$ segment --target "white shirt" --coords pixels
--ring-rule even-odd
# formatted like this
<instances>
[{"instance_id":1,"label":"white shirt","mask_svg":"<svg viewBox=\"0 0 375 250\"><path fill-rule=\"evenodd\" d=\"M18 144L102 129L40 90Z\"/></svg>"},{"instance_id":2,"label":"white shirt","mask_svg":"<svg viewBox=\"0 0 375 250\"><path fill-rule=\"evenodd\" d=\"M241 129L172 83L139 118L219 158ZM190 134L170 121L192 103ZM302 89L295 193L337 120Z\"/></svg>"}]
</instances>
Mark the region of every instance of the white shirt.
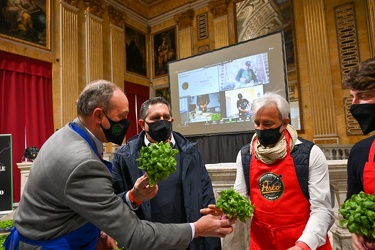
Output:
<instances>
[{"instance_id":1,"label":"white shirt","mask_svg":"<svg viewBox=\"0 0 375 250\"><path fill-rule=\"evenodd\" d=\"M318 146L314 145L311 150L309 160L309 174L308 187L310 199L310 217L302 234L297 241L301 241L307 244L311 249L315 249L325 243L327 234L334 222L334 215L332 207L330 189L329 174L327 162L324 154ZM245 179L243 171L241 152L241 149L237 155L236 164L236 170L237 168L236 179L234 185L235 190L242 195L247 195L247 191ZM301 140L297 140L296 145L301 144Z\"/></svg>"}]
</instances>

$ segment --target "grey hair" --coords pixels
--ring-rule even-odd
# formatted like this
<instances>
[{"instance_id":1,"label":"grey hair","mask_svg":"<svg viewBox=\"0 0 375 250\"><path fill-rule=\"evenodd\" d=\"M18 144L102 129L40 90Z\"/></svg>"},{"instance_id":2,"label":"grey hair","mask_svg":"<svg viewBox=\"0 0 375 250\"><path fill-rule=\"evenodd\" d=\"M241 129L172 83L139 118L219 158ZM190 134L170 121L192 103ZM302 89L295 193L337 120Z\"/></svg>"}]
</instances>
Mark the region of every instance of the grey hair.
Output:
<instances>
[{"instance_id":1,"label":"grey hair","mask_svg":"<svg viewBox=\"0 0 375 250\"><path fill-rule=\"evenodd\" d=\"M91 82L87 85L79 96L76 103L77 107L77 114L81 116L88 116L92 114L95 108L101 108L105 111L111 110L111 104L110 100L113 95L114 90L121 89L116 85L110 81L99 79L101 80L96 80Z\"/></svg>"},{"instance_id":2,"label":"grey hair","mask_svg":"<svg viewBox=\"0 0 375 250\"><path fill-rule=\"evenodd\" d=\"M151 105L157 104L159 103L167 105L169 110L170 115L172 116L171 107L169 103L163 97L157 96L155 97L153 97L145 101L141 106L139 115L139 119L143 119L143 120L147 117L150 104Z\"/></svg>"},{"instance_id":3,"label":"grey hair","mask_svg":"<svg viewBox=\"0 0 375 250\"><path fill-rule=\"evenodd\" d=\"M290 106L288 102L284 97L280 95L275 92L266 92L263 96L254 100L251 106L252 117L254 118L259 110L265 107L268 107L274 105L276 106L279 112L279 116L281 120L283 120L289 117L290 111Z\"/></svg>"}]
</instances>

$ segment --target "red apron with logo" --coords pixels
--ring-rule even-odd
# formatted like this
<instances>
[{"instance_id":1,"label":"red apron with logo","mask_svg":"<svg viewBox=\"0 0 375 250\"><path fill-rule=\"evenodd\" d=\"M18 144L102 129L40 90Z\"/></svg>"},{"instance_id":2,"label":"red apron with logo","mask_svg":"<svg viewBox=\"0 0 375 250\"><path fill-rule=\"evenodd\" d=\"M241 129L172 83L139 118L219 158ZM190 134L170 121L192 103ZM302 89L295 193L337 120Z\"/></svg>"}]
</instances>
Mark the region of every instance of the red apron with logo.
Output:
<instances>
[{"instance_id":1,"label":"red apron with logo","mask_svg":"<svg viewBox=\"0 0 375 250\"><path fill-rule=\"evenodd\" d=\"M367 161L364 168L363 177L363 184L364 192L370 194L374 194L375 192L375 164L374 160L375 154L375 141L374 141L371 146L368 157L368 163Z\"/></svg>"},{"instance_id":2,"label":"red apron with logo","mask_svg":"<svg viewBox=\"0 0 375 250\"><path fill-rule=\"evenodd\" d=\"M310 204L301 190L295 170L293 159L290 154L290 135L286 131L285 136L287 144L287 154L285 158L276 161L275 163L268 165L252 156L250 167L250 197L255 209L251 224L250 237L250 250L260 250L273 249L284 250L294 246L296 242L301 235L306 225L310 215ZM325 245L318 248L319 250L332 249L327 235L327 241ZM252 155L255 156L254 151L254 143L252 149Z\"/></svg>"}]
</instances>

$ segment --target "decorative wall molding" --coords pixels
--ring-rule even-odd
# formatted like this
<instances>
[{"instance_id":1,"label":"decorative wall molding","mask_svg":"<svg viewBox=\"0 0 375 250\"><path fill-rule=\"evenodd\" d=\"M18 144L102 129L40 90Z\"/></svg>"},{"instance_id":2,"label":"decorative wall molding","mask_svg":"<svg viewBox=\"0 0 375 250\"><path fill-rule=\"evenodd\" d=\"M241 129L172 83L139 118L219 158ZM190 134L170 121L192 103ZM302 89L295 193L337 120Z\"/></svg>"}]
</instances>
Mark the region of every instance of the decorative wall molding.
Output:
<instances>
[{"instance_id":1,"label":"decorative wall molding","mask_svg":"<svg viewBox=\"0 0 375 250\"><path fill-rule=\"evenodd\" d=\"M335 17L337 34L338 42L338 46L340 59L340 63L342 79L344 79L346 74L354 67L360 62L359 53L359 46L357 36L356 17L355 19L354 3L348 3L335 7Z\"/></svg>"},{"instance_id":2,"label":"decorative wall molding","mask_svg":"<svg viewBox=\"0 0 375 250\"><path fill-rule=\"evenodd\" d=\"M215 49L221 48L229 45L229 40L228 33L229 35L228 26L228 17L226 16L222 16L213 20L214 26L214 33Z\"/></svg>"},{"instance_id":3,"label":"decorative wall molding","mask_svg":"<svg viewBox=\"0 0 375 250\"><path fill-rule=\"evenodd\" d=\"M103 20L100 18L86 11L85 17L86 16L86 65L86 79L87 83L91 82L92 80L101 79L103 78Z\"/></svg>"},{"instance_id":4,"label":"decorative wall molding","mask_svg":"<svg viewBox=\"0 0 375 250\"><path fill-rule=\"evenodd\" d=\"M308 65L307 71L310 83L309 86L311 104L314 105L314 111L312 115L314 141L322 138L329 141L334 141L338 140L336 120L334 104L332 81L332 74L329 54L329 50L327 33L327 24L324 9L324 0L307 0L303 2L303 13L305 18L306 42L306 50L307 52L305 64Z\"/></svg>"},{"instance_id":5,"label":"decorative wall molding","mask_svg":"<svg viewBox=\"0 0 375 250\"><path fill-rule=\"evenodd\" d=\"M178 34L179 52L179 57L180 59L188 57L192 55L192 28L190 27L187 28L179 31Z\"/></svg>"},{"instance_id":6,"label":"decorative wall molding","mask_svg":"<svg viewBox=\"0 0 375 250\"><path fill-rule=\"evenodd\" d=\"M78 1L74 0L60 0L60 2L63 2L68 4L72 6L77 8L78 6Z\"/></svg>"},{"instance_id":7,"label":"decorative wall molding","mask_svg":"<svg viewBox=\"0 0 375 250\"><path fill-rule=\"evenodd\" d=\"M178 25L178 30L180 31L189 28L191 28L193 23L194 15L194 10L190 9L180 14L176 15L174 19L175 21Z\"/></svg>"},{"instance_id":8,"label":"decorative wall molding","mask_svg":"<svg viewBox=\"0 0 375 250\"><path fill-rule=\"evenodd\" d=\"M363 134L359 124L356 120L352 115L350 111L350 108L352 104L352 97L348 97L343 99L345 119L346 123L346 129L347 135L361 135Z\"/></svg>"},{"instance_id":9,"label":"decorative wall molding","mask_svg":"<svg viewBox=\"0 0 375 250\"><path fill-rule=\"evenodd\" d=\"M208 5L210 10L213 15L214 19L220 17L227 15L228 15L228 6L230 1L228 0L215 0L208 3Z\"/></svg>"},{"instance_id":10,"label":"decorative wall molding","mask_svg":"<svg viewBox=\"0 0 375 250\"><path fill-rule=\"evenodd\" d=\"M205 45L198 47L198 54L202 54L209 51L209 45Z\"/></svg>"},{"instance_id":11,"label":"decorative wall molding","mask_svg":"<svg viewBox=\"0 0 375 250\"><path fill-rule=\"evenodd\" d=\"M197 36L198 40L203 40L207 38L208 38L209 33L208 22L208 15L207 13L203 13L199 15L197 15Z\"/></svg>"},{"instance_id":12,"label":"decorative wall molding","mask_svg":"<svg viewBox=\"0 0 375 250\"><path fill-rule=\"evenodd\" d=\"M123 28L125 27L124 23L125 24L126 15L124 13L120 11L116 8L110 5L108 7L109 17L111 24L115 25L119 27Z\"/></svg>"},{"instance_id":13,"label":"decorative wall molding","mask_svg":"<svg viewBox=\"0 0 375 250\"><path fill-rule=\"evenodd\" d=\"M105 7L105 3L100 0L84 0L85 12L89 13L96 16L100 18L102 18Z\"/></svg>"},{"instance_id":14,"label":"decorative wall molding","mask_svg":"<svg viewBox=\"0 0 375 250\"><path fill-rule=\"evenodd\" d=\"M284 27L284 21L282 16L268 0L247 0L237 4L236 8L237 16L237 29L240 33L238 35L240 41L245 41L257 37L271 33Z\"/></svg>"},{"instance_id":15,"label":"decorative wall molding","mask_svg":"<svg viewBox=\"0 0 375 250\"><path fill-rule=\"evenodd\" d=\"M122 89L124 88L124 81L125 67L126 69L125 62L125 35L124 28L122 28L116 25L111 24L110 29L110 37L111 45L110 43L111 51L111 81L113 82Z\"/></svg>"},{"instance_id":16,"label":"decorative wall molding","mask_svg":"<svg viewBox=\"0 0 375 250\"><path fill-rule=\"evenodd\" d=\"M78 19L79 9L72 5L70 5L65 2L60 2L60 21L61 25L60 34L60 65L61 73L60 71L61 107L61 123L58 127L62 127L67 122L72 120L76 115L76 110L75 99L79 94L78 84L79 82L79 28Z\"/></svg>"}]
</instances>

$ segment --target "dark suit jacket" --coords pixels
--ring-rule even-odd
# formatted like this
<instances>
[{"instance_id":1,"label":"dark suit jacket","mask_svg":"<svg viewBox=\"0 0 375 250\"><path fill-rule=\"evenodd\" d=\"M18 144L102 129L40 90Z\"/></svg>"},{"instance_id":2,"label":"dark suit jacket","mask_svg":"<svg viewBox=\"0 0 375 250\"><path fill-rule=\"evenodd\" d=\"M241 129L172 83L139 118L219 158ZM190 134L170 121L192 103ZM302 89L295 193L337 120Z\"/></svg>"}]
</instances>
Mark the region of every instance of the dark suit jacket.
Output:
<instances>
[{"instance_id":1,"label":"dark suit jacket","mask_svg":"<svg viewBox=\"0 0 375 250\"><path fill-rule=\"evenodd\" d=\"M179 133L173 131L173 136L176 142L176 147L180 152L176 155L177 163L177 168L180 168L182 172L182 185L183 195L186 217L188 222L193 222L197 220L202 216L199 212L201 208L205 208L210 204L215 204L215 200L211 180L206 169L201 156L195 144L190 142L183 136ZM115 153L112 161L113 165L113 185L116 193L123 198L124 202L126 199L126 192L131 189L138 178L144 174L138 167L138 162L135 160L140 157L139 151L144 144L144 140L145 132L144 131L128 140L127 144L119 148ZM193 240L190 246L190 250L197 249L206 249L208 250L221 249L219 238L206 238L200 237ZM151 221L155 221L151 215L151 201L145 201L136 212L139 218L145 219ZM170 203L174 202L173 197L163 197ZM173 186L169 188L177 188Z\"/></svg>"}]
</instances>

